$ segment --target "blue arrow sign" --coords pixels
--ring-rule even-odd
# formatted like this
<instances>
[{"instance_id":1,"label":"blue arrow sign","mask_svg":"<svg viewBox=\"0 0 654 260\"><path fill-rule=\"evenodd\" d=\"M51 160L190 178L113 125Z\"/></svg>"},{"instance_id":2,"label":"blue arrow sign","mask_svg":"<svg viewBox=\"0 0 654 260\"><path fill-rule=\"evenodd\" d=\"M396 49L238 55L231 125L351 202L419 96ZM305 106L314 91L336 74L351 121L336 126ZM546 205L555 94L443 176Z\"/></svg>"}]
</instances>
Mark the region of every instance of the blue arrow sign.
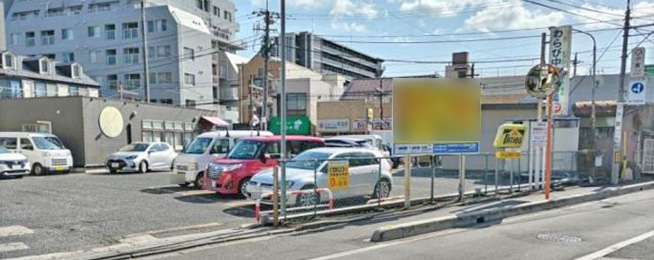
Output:
<instances>
[{"instance_id":1,"label":"blue arrow sign","mask_svg":"<svg viewBox=\"0 0 654 260\"><path fill-rule=\"evenodd\" d=\"M643 92L644 90L644 85L642 83L638 82L636 83L634 83L631 87L631 91L635 94L639 94Z\"/></svg>"}]
</instances>

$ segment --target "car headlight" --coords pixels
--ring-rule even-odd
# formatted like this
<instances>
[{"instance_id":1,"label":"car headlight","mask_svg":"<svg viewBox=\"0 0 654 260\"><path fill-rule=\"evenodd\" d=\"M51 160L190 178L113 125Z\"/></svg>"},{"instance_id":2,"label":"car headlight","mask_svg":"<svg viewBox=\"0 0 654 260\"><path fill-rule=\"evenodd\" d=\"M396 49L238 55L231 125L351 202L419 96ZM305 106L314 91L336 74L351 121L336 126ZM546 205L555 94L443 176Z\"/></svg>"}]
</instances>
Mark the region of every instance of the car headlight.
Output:
<instances>
[{"instance_id":1,"label":"car headlight","mask_svg":"<svg viewBox=\"0 0 654 260\"><path fill-rule=\"evenodd\" d=\"M224 170L225 172L229 172L237 170L241 168L242 166L242 164L231 164L233 165L228 165L224 166Z\"/></svg>"},{"instance_id":2,"label":"car headlight","mask_svg":"<svg viewBox=\"0 0 654 260\"><path fill-rule=\"evenodd\" d=\"M137 158L139 156L133 155L132 156L128 156L124 158L127 160L133 160Z\"/></svg>"},{"instance_id":3,"label":"car headlight","mask_svg":"<svg viewBox=\"0 0 654 260\"><path fill-rule=\"evenodd\" d=\"M45 157L49 157L50 155L50 153L46 151L47 152L42 152L42 156Z\"/></svg>"},{"instance_id":4,"label":"car headlight","mask_svg":"<svg viewBox=\"0 0 654 260\"><path fill-rule=\"evenodd\" d=\"M192 163L188 165L188 170L193 171L198 169L198 164L196 163Z\"/></svg>"}]
</instances>

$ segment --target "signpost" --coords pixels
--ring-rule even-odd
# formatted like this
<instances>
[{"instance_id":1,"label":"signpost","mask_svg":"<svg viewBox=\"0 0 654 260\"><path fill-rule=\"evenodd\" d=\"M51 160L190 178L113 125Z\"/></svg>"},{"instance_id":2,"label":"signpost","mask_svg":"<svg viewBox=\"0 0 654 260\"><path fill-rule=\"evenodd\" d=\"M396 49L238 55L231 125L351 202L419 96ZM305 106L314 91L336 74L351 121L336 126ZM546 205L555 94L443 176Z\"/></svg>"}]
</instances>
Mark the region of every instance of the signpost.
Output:
<instances>
[{"instance_id":1,"label":"signpost","mask_svg":"<svg viewBox=\"0 0 654 260\"><path fill-rule=\"evenodd\" d=\"M556 67L560 71L564 69L568 72L570 70L571 58L571 48L572 26L550 27L550 64ZM562 77L558 90L553 94L553 111L554 115L567 115L568 111L569 95L570 91L569 87L570 79L569 73Z\"/></svg>"},{"instance_id":2,"label":"signpost","mask_svg":"<svg viewBox=\"0 0 654 260\"><path fill-rule=\"evenodd\" d=\"M645 50L647 50L643 47L637 47L632 50L632 61L630 75L631 78L641 78L645 76Z\"/></svg>"},{"instance_id":3,"label":"signpost","mask_svg":"<svg viewBox=\"0 0 654 260\"><path fill-rule=\"evenodd\" d=\"M350 180L349 167L349 163L346 159L341 161L332 161L328 162L328 188L333 191L340 189L345 189L349 187Z\"/></svg>"},{"instance_id":4,"label":"signpost","mask_svg":"<svg viewBox=\"0 0 654 260\"><path fill-rule=\"evenodd\" d=\"M646 104L646 90L647 80L645 79L641 79L639 80L631 80L629 85L629 89L627 93L627 96L626 101L627 105L642 105Z\"/></svg>"},{"instance_id":5,"label":"signpost","mask_svg":"<svg viewBox=\"0 0 654 260\"><path fill-rule=\"evenodd\" d=\"M523 145L523 142L525 134L525 126L521 124L517 124L505 123L499 127L493 144L497 150L495 154L497 159L501 160L503 162L508 159L518 159L522 158L522 153L521 149ZM513 172L512 170L511 179L511 185L510 192L512 192L513 176ZM499 174L496 166L496 176ZM495 194L498 194L498 191L496 190Z\"/></svg>"}]
</instances>

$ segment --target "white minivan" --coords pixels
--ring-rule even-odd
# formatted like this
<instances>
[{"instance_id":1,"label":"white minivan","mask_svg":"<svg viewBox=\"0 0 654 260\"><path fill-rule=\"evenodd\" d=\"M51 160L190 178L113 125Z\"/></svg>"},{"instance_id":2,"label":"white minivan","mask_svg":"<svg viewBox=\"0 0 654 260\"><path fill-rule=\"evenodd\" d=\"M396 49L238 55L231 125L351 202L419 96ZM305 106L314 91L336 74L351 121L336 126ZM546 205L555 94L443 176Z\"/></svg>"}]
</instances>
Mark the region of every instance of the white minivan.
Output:
<instances>
[{"instance_id":1,"label":"white minivan","mask_svg":"<svg viewBox=\"0 0 654 260\"><path fill-rule=\"evenodd\" d=\"M195 187L202 187L203 183L203 175L198 173L205 171L210 162L219 157L226 155L236 143L241 138L257 136L272 136L273 133L266 131L216 131L199 135L192 143L181 152L175 160L173 170L170 179L171 184L177 184L183 187L193 183Z\"/></svg>"},{"instance_id":2,"label":"white minivan","mask_svg":"<svg viewBox=\"0 0 654 260\"><path fill-rule=\"evenodd\" d=\"M0 132L0 145L12 151L20 153L27 157L31 166L31 172L36 175L39 175L50 172L68 172L72 170L73 164L73 159L70 150L66 149L57 136L51 134L39 133L13 132Z\"/></svg>"}]
</instances>

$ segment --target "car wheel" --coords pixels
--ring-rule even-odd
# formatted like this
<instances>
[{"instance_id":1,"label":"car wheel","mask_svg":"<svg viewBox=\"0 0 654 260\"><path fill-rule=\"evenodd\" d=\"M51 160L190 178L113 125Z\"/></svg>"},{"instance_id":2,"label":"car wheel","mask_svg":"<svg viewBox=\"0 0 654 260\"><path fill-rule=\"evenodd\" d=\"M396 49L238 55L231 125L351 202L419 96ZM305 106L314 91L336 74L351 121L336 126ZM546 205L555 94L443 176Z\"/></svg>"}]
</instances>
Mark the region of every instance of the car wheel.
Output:
<instances>
[{"instance_id":1,"label":"car wheel","mask_svg":"<svg viewBox=\"0 0 654 260\"><path fill-rule=\"evenodd\" d=\"M391 190L391 185L389 181L385 179L380 179L377 183L373 192L372 197L374 199L383 198L387 198L390 196Z\"/></svg>"},{"instance_id":2,"label":"car wheel","mask_svg":"<svg viewBox=\"0 0 654 260\"><path fill-rule=\"evenodd\" d=\"M189 186L191 184L189 183L185 183L183 184L179 184L180 187L185 188Z\"/></svg>"},{"instance_id":3,"label":"car wheel","mask_svg":"<svg viewBox=\"0 0 654 260\"><path fill-rule=\"evenodd\" d=\"M109 173L113 175L116 174L117 174L117 170L113 169L111 169L110 168Z\"/></svg>"},{"instance_id":4,"label":"car wheel","mask_svg":"<svg viewBox=\"0 0 654 260\"><path fill-rule=\"evenodd\" d=\"M141 174L147 173L149 169L148 168L148 163L145 161L141 161L139 164L139 173L143 173Z\"/></svg>"},{"instance_id":5,"label":"car wheel","mask_svg":"<svg viewBox=\"0 0 654 260\"><path fill-rule=\"evenodd\" d=\"M248 184L250 180L250 178L245 178L243 179L242 179L239 185L239 195L243 198L247 198L247 191L246 189Z\"/></svg>"},{"instance_id":6,"label":"car wheel","mask_svg":"<svg viewBox=\"0 0 654 260\"><path fill-rule=\"evenodd\" d=\"M39 163L35 163L32 168L32 174L37 175L43 175L44 173L45 172L43 167Z\"/></svg>"},{"instance_id":7,"label":"car wheel","mask_svg":"<svg viewBox=\"0 0 654 260\"><path fill-rule=\"evenodd\" d=\"M205 185L204 181L204 172L201 172L197 174L194 182L193 183L195 188L198 189L202 189L204 186Z\"/></svg>"},{"instance_id":8,"label":"car wheel","mask_svg":"<svg viewBox=\"0 0 654 260\"><path fill-rule=\"evenodd\" d=\"M296 197L296 201L295 206L298 207L310 207L314 206L318 204L320 199L318 194L316 193L302 193ZM301 190L312 190L315 188L314 185L306 185L301 188Z\"/></svg>"},{"instance_id":9,"label":"car wheel","mask_svg":"<svg viewBox=\"0 0 654 260\"><path fill-rule=\"evenodd\" d=\"M22 175L18 175L13 177L16 179L21 179L24 177Z\"/></svg>"}]
</instances>

